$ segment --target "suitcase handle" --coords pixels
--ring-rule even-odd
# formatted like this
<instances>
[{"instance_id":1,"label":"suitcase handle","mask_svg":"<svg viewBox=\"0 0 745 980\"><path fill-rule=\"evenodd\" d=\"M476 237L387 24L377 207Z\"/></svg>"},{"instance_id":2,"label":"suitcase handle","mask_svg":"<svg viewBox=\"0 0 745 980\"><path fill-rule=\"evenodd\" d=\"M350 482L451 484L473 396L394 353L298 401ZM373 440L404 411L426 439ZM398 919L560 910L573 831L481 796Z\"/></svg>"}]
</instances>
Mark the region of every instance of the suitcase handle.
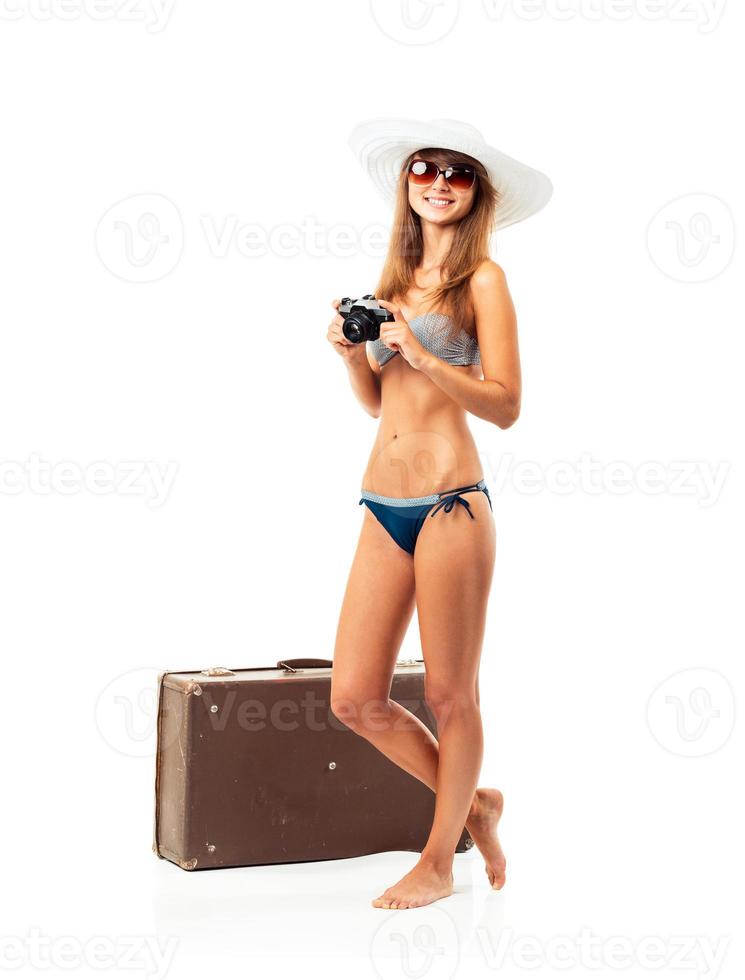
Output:
<instances>
[{"instance_id":1,"label":"suitcase handle","mask_svg":"<svg viewBox=\"0 0 745 980\"><path fill-rule=\"evenodd\" d=\"M292 671L299 668L326 667L330 667L334 664L332 660L312 658L296 658L279 661L277 663L277 668L283 667L288 670Z\"/></svg>"}]
</instances>

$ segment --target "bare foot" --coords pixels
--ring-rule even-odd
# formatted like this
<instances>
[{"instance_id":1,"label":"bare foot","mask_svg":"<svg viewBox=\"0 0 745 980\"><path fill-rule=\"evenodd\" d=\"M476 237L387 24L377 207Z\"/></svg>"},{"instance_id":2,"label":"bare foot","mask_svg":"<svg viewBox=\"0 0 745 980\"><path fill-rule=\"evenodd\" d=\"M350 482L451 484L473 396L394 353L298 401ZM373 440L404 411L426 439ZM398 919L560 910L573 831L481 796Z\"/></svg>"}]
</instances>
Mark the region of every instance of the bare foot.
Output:
<instances>
[{"instance_id":1,"label":"bare foot","mask_svg":"<svg viewBox=\"0 0 745 980\"><path fill-rule=\"evenodd\" d=\"M446 873L436 870L421 858L415 867L393 886L386 889L382 895L371 902L374 907L388 909L403 909L421 907L453 893L453 878L451 870Z\"/></svg>"},{"instance_id":2,"label":"bare foot","mask_svg":"<svg viewBox=\"0 0 745 980\"><path fill-rule=\"evenodd\" d=\"M506 860L497 835L497 827L503 811L503 795L499 790L490 788L477 788L466 825L469 832L485 861L486 871L491 887L497 890L501 889L505 883Z\"/></svg>"}]
</instances>

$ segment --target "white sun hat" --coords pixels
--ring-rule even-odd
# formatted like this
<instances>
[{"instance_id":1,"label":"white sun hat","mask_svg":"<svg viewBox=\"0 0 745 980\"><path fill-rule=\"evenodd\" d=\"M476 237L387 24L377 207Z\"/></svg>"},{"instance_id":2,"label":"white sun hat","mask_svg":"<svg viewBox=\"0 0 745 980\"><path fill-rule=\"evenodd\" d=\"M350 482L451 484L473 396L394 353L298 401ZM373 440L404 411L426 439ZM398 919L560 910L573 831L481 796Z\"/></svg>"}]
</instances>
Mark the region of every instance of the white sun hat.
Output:
<instances>
[{"instance_id":1,"label":"white sun hat","mask_svg":"<svg viewBox=\"0 0 745 980\"><path fill-rule=\"evenodd\" d=\"M486 143L483 136L476 128L462 121L449 119L419 120L380 117L366 120L355 126L349 137L350 146L378 190L388 203L394 204L399 175L404 161L411 152L430 147L449 149L468 154L483 164L502 199L495 213L495 230L521 221L540 210L550 200L554 186L545 174L512 158Z\"/></svg>"}]
</instances>

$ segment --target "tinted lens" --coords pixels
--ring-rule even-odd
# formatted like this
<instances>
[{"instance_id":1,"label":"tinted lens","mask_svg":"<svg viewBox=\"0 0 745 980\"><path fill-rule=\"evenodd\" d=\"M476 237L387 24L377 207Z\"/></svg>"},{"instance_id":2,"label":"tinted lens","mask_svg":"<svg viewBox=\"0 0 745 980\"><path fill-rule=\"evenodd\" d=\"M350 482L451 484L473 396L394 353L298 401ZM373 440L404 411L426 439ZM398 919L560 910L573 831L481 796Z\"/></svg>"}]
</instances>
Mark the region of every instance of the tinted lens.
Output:
<instances>
[{"instance_id":1,"label":"tinted lens","mask_svg":"<svg viewBox=\"0 0 745 980\"><path fill-rule=\"evenodd\" d=\"M438 169L434 163L421 160L416 160L411 163L409 170L409 178L414 184L421 185L426 185L432 183L438 175Z\"/></svg>"},{"instance_id":2,"label":"tinted lens","mask_svg":"<svg viewBox=\"0 0 745 980\"><path fill-rule=\"evenodd\" d=\"M475 170L468 167L454 167L452 168L447 168L444 176L451 187L460 190L464 190L468 189L473 185L475 178Z\"/></svg>"}]
</instances>

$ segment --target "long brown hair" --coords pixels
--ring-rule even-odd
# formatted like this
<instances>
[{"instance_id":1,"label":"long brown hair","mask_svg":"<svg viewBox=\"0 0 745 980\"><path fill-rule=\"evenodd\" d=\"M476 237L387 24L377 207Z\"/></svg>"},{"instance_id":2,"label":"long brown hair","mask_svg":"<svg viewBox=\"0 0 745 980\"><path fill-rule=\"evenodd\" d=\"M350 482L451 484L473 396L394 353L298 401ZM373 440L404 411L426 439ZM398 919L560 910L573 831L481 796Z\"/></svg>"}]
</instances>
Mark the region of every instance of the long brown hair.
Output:
<instances>
[{"instance_id":1,"label":"long brown hair","mask_svg":"<svg viewBox=\"0 0 745 980\"><path fill-rule=\"evenodd\" d=\"M476 169L477 177L473 203L470 212L458 222L452 244L442 263L442 280L439 286L431 288L425 295L429 304L428 309L448 313L454 322L450 333L457 333L461 327L468 330L473 323L474 315L469 286L470 277L484 259L489 257L489 239L494 229L495 213L500 201L500 194L489 179L486 169L478 160L463 153L441 148L423 148L407 156L400 173L394 210L393 227L386 259L375 292L377 298L393 302L402 299L415 283L415 271L424 252L420 218L409 204L408 167L411 161L422 154L437 161L441 167L460 162L470 164Z\"/></svg>"}]
</instances>

